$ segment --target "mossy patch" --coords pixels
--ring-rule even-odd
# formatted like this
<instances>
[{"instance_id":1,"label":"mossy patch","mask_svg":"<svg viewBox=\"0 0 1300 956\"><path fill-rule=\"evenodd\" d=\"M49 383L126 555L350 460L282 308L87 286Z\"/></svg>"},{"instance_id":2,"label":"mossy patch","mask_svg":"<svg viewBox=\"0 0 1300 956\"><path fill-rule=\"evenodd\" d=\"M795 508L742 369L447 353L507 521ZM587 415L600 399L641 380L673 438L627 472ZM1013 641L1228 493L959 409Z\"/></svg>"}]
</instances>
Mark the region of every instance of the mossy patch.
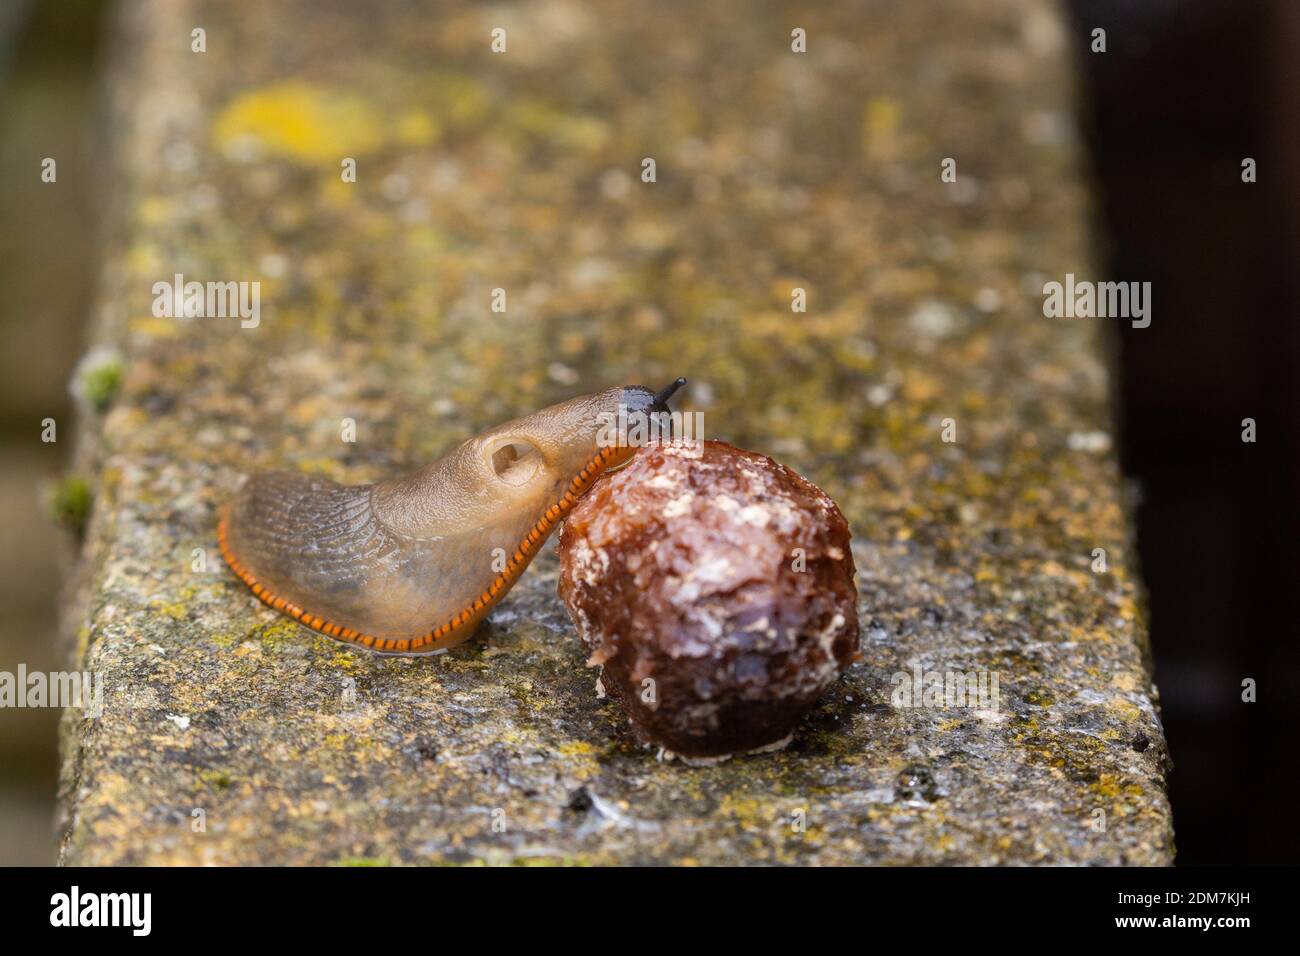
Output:
<instances>
[{"instance_id":1,"label":"mossy patch","mask_svg":"<svg viewBox=\"0 0 1300 956\"><path fill-rule=\"evenodd\" d=\"M96 412L104 412L116 397L121 387L124 375L122 358L115 349L96 349L85 356L78 365L73 377L72 390L74 396L83 400Z\"/></svg>"},{"instance_id":2,"label":"mossy patch","mask_svg":"<svg viewBox=\"0 0 1300 956\"><path fill-rule=\"evenodd\" d=\"M60 524L70 529L79 535L83 533L89 519L93 498L89 482L81 476L69 475L55 483L49 491L49 507L52 518Z\"/></svg>"},{"instance_id":3,"label":"mossy patch","mask_svg":"<svg viewBox=\"0 0 1300 956\"><path fill-rule=\"evenodd\" d=\"M320 88L301 81L289 81L259 88L239 95L225 107L213 124L213 135L218 145L228 153L246 147L306 165L316 165L371 153L384 143L384 128L373 106L355 93Z\"/></svg>"},{"instance_id":4,"label":"mossy patch","mask_svg":"<svg viewBox=\"0 0 1300 956\"><path fill-rule=\"evenodd\" d=\"M208 787L217 790L227 790L233 785L233 778L227 771L215 769L205 769L198 772L198 780Z\"/></svg>"}]
</instances>

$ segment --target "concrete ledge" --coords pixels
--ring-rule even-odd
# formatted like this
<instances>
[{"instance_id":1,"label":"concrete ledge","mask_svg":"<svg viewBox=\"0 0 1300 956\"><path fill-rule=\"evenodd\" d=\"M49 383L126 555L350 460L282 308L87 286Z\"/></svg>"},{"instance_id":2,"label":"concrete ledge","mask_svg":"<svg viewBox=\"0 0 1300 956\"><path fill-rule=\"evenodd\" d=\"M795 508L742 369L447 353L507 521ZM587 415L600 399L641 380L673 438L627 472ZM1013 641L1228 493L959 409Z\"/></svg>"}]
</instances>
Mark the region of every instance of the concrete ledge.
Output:
<instances>
[{"instance_id":1,"label":"concrete ledge","mask_svg":"<svg viewBox=\"0 0 1300 956\"><path fill-rule=\"evenodd\" d=\"M1170 863L1173 851L1166 764L1118 469L1109 447L1101 321L1044 319L1042 282L1090 272L1063 29L1047 0L816 5L792 23L781 8L748 4L452 4L423 19L406 4L376 2L351 15L336 7L153 1L125 6L113 86L116 211L94 340L123 354L123 387L106 413L89 418L80 459L94 478L94 503L68 628L77 666L104 674L104 714L64 719L61 859L67 863ZM555 591L556 559L543 555L474 641L436 659L376 659L315 634L263 608L217 559L214 513L244 471L286 465L362 482L426 461L477 430L584 390L689 375L689 408L704 411L710 435L774 455L836 497L854 529L865 656L802 724L789 751L690 770L636 746L613 703L601 700ZM153 285L180 272L189 281L260 281L260 320L155 317ZM917 672L997 677L997 709L894 697ZM808 53L790 52L792 28L807 29ZM957 159L958 183L939 181L944 157ZM488 49L496 26L507 29L507 53ZM807 290L807 313L791 314L793 289ZM640 181L643 157L656 159L656 183ZM206 53L191 52L192 29L206 30ZM507 290L507 312L490 311L495 288ZM357 182L341 181L344 159L356 160Z\"/></svg>"}]
</instances>

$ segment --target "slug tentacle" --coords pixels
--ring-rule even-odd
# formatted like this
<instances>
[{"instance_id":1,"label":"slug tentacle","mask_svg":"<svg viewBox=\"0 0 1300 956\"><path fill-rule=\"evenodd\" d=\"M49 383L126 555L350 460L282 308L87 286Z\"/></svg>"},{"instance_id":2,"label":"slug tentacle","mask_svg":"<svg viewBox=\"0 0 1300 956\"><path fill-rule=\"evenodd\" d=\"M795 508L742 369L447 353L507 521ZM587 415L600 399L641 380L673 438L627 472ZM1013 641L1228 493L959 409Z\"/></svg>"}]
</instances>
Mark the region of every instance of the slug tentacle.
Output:
<instances>
[{"instance_id":1,"label":"slug tentacle","mask_svg":"<svg viewBox=\"0 0 1300 956\"><path fill-rule=\"evenodd\" d=\"M572 400L507 424L469 441L415 474L371 485L347 486L316 476L281 471L255 475L223 510L217 531L222 554L237 576L266 604L329 636L383 653L418 654L434 652L464 641L517 580L548 537L602 471L627 459L633 449L622 443L599 443L600 421L622 408L642 413L664 403L647 389L630 386Z\"/></svg>"}]
</instances>

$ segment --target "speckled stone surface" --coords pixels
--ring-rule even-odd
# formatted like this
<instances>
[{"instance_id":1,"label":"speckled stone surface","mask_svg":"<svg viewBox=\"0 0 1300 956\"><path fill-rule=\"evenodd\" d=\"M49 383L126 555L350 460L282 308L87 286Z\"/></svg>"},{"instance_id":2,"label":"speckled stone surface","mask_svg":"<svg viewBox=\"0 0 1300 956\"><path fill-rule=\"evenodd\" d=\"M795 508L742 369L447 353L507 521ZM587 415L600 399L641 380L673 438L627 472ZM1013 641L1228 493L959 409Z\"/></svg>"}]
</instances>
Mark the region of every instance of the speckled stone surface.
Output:
<instances>
[{"instance_id":1,"label":"speckled stone surface","mask_svg":"<svg viewBox=\"0 0 1300 956\"><path fill-rule=\"evenodd\" d=\"M1103 320L1043 318L1042 282L1090 269L1065 33L1047 0L811 4L655 3L444 4L424 15L408 4L153 3L123 5L111 91L114 211L93 338L125 355L122 389L105 413L86 418L79 456L96 494L67 623L76 661L105 675L104 715L65 717L60 856L65 863L1169 863L1173 853L1166 766L1120 475L1108 439ZM662 384L680 373L693 380L682 405L705 414L706 434L773 455L835 497L853 528L865 654L801 724L788 750L692 770L636 745L613 702L598 699L577 638L557 597L553 543L472 642L434 659L377 659L311 632L263 607L216 558L215 511L247 469L288 466L362 482L418 465L480 429L569 396L619 383ZM152 285L179 272L188 280L261 281L261 322L154 317ZM998 708L893 706L896 673L996 674ZM958 183L939 181L943 158L957 158ZM808 53L790 52L793 28L807 30ZM807 313L791 314L793 288L807 290ZM496 26L507 29L507 53L488 48ZM193 28L205 28L207 53L190 52ZM507 312L491 312L492 289L507 290ZM657 182L641 182L642 158L655 158ZM357 183L340 181L345 157L356 159Z\"/></svg>"}]
</instances>

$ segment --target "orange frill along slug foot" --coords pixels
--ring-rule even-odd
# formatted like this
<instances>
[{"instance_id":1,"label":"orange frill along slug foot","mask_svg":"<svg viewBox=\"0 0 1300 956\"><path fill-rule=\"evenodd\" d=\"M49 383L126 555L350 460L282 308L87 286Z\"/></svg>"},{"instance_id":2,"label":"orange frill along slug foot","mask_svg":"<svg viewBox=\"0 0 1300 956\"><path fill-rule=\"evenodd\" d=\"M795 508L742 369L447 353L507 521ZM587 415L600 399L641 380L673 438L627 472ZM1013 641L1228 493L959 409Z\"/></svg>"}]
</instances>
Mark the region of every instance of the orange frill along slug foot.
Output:
<instances>
[{"instance_id":1,"label":"orange frill along slug foot","mask_svg":"<svg viewBox=\"0 0 1300 956\"><path fill-rule=\"evenodd\" d=\"M234 551L229 542L230 505L223 506L218 523L218 540L222 556L236 576L266 605L327 636L383 654L416 655L434 653L467 640L489 612L511 588L534 558L557 524L565 518L591 485L605 469L627 457L628 448L603 448L575 477L562 497L549 508L518 544L501 572L477 598L446 621L422 635L410 638L385 638L361 633L318 616L264 587Z\"/></svg>"}]
</instances>

